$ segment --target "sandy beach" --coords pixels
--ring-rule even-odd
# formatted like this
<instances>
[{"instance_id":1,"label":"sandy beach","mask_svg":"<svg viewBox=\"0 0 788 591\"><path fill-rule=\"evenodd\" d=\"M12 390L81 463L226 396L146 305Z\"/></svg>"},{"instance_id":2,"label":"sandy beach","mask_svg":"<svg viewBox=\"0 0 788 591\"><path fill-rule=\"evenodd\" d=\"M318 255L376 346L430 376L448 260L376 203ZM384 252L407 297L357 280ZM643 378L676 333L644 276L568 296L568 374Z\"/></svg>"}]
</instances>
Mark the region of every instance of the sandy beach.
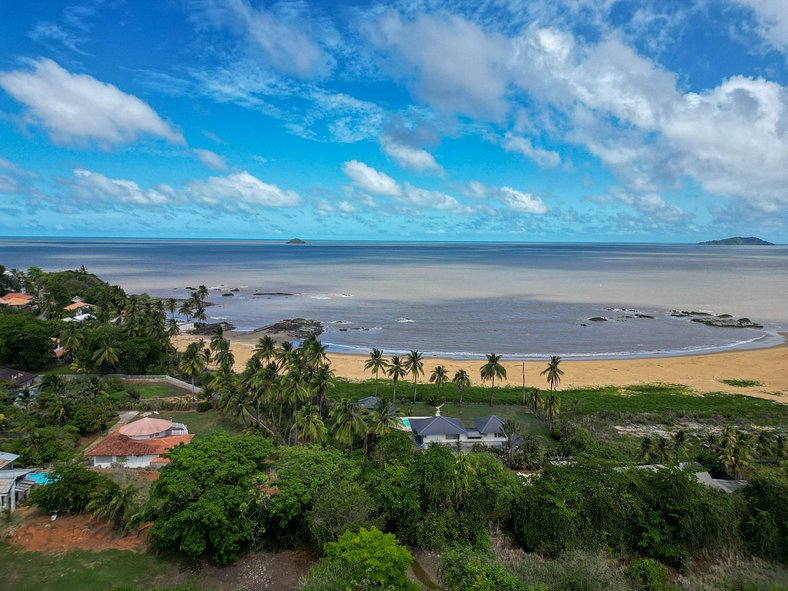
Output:
<instances>
[{"instance_id":1,"label":"sandy beach","mask_svg":"<svg viewBox=\"0 0 788 591\"><path fill-rule=\"evenodd\" d=\"M776 347L686 356L634 359L562 361L561 366L565 373L561 382L563 388L604 386L611 385L621 386L654 383L672 383L685 385L699 392L725 392L746 395L788 403L788 343ZM374 377L363 368L367 357L361 355L329 354L336 376L352 380L365 380ZM451 376L458 369L463 368L467 371L473 383L481 383L478 372L484 361L431 358L424 358L424 370L427 377L436 365L444 365ZM236 362L236 370L240 371L251 356L255 342L263 335L234 335L229 333ZM539 375L548 362L546 358L544 362L531 361L525 362L526 386L546 387L545 377ZM504 385L520 386L522 382L523 362L507 362L502 359L508 378ZM741 379L758 381L764 385L751 387L736 387L721 383L721 379ZM182 349L199 336L181 335L174 339L175 347ZM276 335L281 342L287 335Z\"/></svg>"}]
</instances>

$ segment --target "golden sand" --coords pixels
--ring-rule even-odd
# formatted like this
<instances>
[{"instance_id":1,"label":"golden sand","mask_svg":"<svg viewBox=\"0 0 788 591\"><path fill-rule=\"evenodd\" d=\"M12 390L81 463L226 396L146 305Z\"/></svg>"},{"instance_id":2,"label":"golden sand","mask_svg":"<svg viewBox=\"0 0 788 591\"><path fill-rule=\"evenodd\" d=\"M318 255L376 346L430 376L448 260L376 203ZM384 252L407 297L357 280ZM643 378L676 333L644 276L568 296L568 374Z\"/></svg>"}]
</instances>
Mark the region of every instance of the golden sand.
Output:
<instances>
[{"instance_id":1,"label":"golden sand","mask_svg":"<svg viewBox=\"0 0 788 591\"><path fill-rule=\"evenodd\" d=\"M741 394L788 403L788 343L776 347L699 355L637 359L595 360L563 360L560 367L565 372L561 382L561 388L575 388L613 385L620 386L661 383L681 384L700 392L724 392ZM330 354L330 359L337 376L353 380L366 380L375 377L363 368L367 357L362 355ZM484 361L431 358L424 358L424 370L427 377L436 365L444 365L451 377L457 369L465 368L474 384L481 383L479 373ZM241 370L251 356L255 342L261 335L230 335L225 335L231 340L237 371ZM526 386L548 387L544 377L539 375L547 365L546 360L524 362ZM502 363L506 369L508 379L501 385L522 386L523 362L507 361L503 358ZM756 380L764 385L751 387L736 387L721 383L723 379ZM184 335L175 337L175 346L180 350L199 337Z\"/></svg>"}]
</instances>

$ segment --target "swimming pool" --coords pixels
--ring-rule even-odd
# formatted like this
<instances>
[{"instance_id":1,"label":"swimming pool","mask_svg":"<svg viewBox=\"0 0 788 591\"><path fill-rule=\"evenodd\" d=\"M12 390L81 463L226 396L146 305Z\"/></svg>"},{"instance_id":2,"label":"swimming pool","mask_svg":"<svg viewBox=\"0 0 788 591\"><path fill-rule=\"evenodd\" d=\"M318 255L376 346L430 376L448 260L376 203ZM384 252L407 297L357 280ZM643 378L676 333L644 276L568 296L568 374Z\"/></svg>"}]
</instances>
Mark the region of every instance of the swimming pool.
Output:
<instances>
[{"instance_id":1,"label":"swimming pool","mask_svg":"<svg viewBox=\"0 0 788 591\"><path fill-rule=\"evenodd\" d=\"M48 478L49 473L32 473L27 475L27 478L32 480L39 484L47 485L55 481Z\"/></svg>"},{"instance_id":2,"label":"swimming pool","mask_svg":"<svg viewBox=\"0 0 788 591\"><path fill-rule=\"evenodd\" d=\"M404 418L400 420L404 426L410 428L410 421L408 418Z\"/></svg>"}]
</instances>

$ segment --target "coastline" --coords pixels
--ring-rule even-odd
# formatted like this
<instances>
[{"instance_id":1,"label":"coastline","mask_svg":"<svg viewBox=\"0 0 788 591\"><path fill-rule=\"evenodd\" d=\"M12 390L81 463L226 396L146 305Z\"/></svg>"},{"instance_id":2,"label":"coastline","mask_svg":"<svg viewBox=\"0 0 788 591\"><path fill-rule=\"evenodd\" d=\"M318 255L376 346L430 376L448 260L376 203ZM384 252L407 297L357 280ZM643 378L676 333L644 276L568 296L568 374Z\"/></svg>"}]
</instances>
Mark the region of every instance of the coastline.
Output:
<instances>
[{"instance_id":1,"label":"coastline","mask_svg":"<svg viewBox=\"0 0 788 591\"><path fill-rule=\"evenodd\" d=\"M768 399L788 404L788 340L781 344L763 348L712 352L696 355L638 358L575 360L563 360L560 367L565 371L560 388L581 388L662 383L682 384L698 392L722 392ZM539 375L548 361L508 361L504 358L502 362L508 377L500 385L517 387L522 385L522 370L525 363L526 386L546 387L545 378ZM365 355L338 353L328 353L336 376L355 381L369 380L375 377L364 369ZM451 376L458 368L466 369L473 384L480 384L479 371L484 362L479 360L424 357L424 375L419 382L426 381L435 365L443 365ZM225 335L230 341L236 361L236 371L240 371L251 356L256 341L263 333L251 336L229 333ZM762 382L760 386L738 387L722 383L720 379L741 379ZM193 335L180 335L174 338L175 347L182 350L188 343L201 338ZM273 335L279 342L287 340L288 336L281 334ZM785 340L788 333L779 333Z\"/></svg>"}]
</instances>

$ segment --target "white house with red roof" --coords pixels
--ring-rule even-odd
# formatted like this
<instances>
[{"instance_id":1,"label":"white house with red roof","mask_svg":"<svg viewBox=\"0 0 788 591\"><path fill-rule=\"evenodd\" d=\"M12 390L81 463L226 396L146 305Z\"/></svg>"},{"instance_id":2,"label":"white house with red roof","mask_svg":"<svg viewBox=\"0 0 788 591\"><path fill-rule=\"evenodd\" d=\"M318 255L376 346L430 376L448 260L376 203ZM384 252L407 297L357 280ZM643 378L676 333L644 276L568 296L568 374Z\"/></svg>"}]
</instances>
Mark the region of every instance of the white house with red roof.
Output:
<instances>
[{"instance_id":1,"label":"white house with red roof","mask_svg":"<svg viewBox=\"0 0 788 591\"><path fill-rule=\"evenodd\" d=\"M160 456L181 444L188 445L194 435L188 433L187 425L159 418L147 417L121 426L84 454L92 460L92 466L100 468L107 468L117 465L133 468L148 468L167 463L169 460Z\"/></svg>"},{"instance_id":2,"label":"white house with red roof","mask_svg":"<svg viewBox=\"0 0 788 591\"><path fill-rule=\"evenodd\" d=\"M8 293L0 298L0 305L5 305L13 307L24 307L30 305L34 298L33 296L21 293Z\"/></svg>"}]
</instances>

